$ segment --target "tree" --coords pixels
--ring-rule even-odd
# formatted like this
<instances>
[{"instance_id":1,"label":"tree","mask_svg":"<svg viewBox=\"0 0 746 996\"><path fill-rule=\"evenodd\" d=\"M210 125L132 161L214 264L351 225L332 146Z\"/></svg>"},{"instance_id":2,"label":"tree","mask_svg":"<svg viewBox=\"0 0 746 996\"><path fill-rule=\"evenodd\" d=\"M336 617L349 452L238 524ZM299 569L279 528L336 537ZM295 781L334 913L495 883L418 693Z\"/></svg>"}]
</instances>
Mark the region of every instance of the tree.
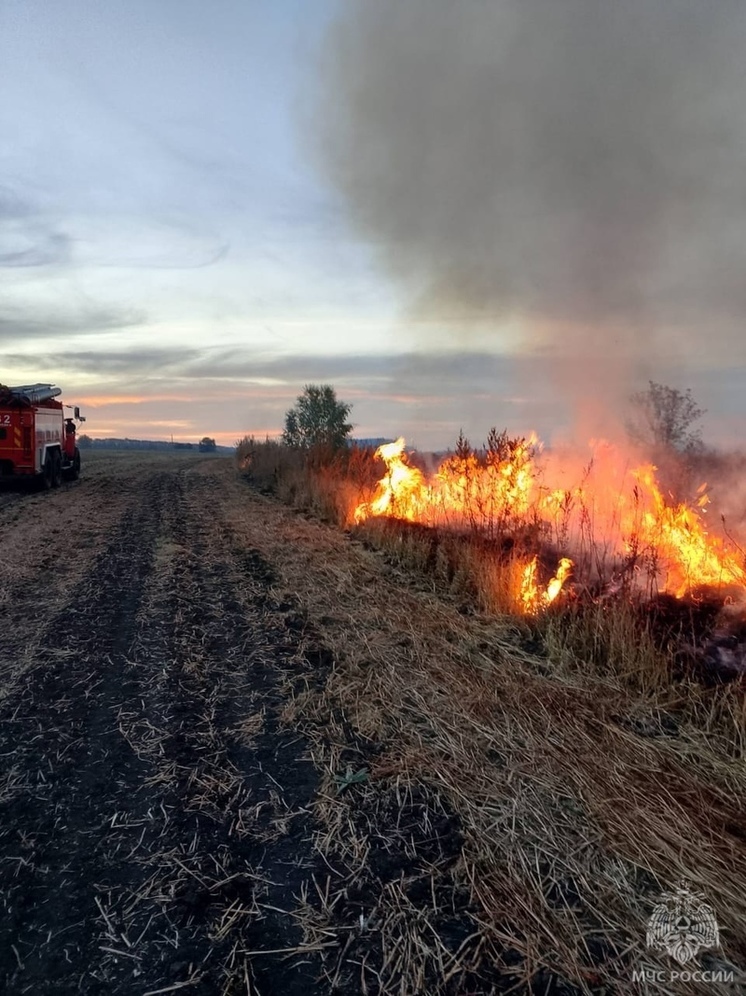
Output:
<instances>
[{"instance_id":1,"label":"tree","mask_svg":"<svg viewBox=\"0 0 746 996\"><path fill-rule=\"evenodd\" d=\"M285 418L285 429L283 433L283 441L290 446L306 449L318 445L325 445L337 448L344 445L353 427L347 420L352 406L337 399L334 389L329 385L306 385L303 392L298 398L294 407L287 411Z\"/></svg>"},{"instance_id":2,"label":"tree","mask_svg":"<svg viewBox=\"0 0 746 996\"><path fill-rule=\"evenodd\" d=\"M702 447L700 429L693 426L706 412L695 403L690 389L683 391L650 381L648 390L632 395L631 401L635 408L634 416L626 423L629 434L633 441L649 447L664 449L682 454L694 452Z\"/></svg>"},{"instance_id":3,"label":"tree","mask_svg":"<svg viewBox=\"0 0 746 996\"><path fill-rule=\"evenodd\" d=\"M93 442L92 438L86 434L81 434L77 439L77 444L79 448L88 448L92 446Z\"/></svg>"},{"instance_id":4,"label":"tree","mask_svg":"<svg viewBox=\"0 0 746 996\"><path fill-rule=\"evenodd\" d=\"M216 450L216 443L215 439L205 436L200 440L199 445L199 452L212 452Z\"/></svg>"}]
</instances>

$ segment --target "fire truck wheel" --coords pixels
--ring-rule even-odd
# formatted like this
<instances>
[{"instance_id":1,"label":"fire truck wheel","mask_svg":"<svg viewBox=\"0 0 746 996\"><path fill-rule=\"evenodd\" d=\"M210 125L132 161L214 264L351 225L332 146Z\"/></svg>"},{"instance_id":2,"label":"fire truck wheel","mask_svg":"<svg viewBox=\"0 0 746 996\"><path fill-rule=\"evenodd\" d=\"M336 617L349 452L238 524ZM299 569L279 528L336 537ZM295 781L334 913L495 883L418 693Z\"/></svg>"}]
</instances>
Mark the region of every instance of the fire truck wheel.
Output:
<instances>
[{"instance_id":1,"label":"fire truck wheel","mask_svg":"<svg viewBox=\"0 0 746 996\"><path fill-rule=\"evenodd\" d=\"M53 463L52 454L48 453L45 460L40 480L40 485L43 490L49 490L53 485Z\"/></svg>"},{"instance_id":2,"label":"fire truck wheel","mask_svg":"<svg viewBox=\"0 0 746 996\"><path fill-rule=\"evenodd\" d=\"M62 470L64 480L71 481L77 480L80 476L81 464L80 455L77 447L74 452L73 459L67 467Z\"/></svg>"},{"instance_id":3,"label":"fire truck wheel","mask_svg":"<svg viewBox=\"0 0 746 996\"><path fill-rule=\"evenodd\" d=\"M52 487L57 488L62 484L62 467L61 456L59 452L55 452L52 457Z\"/></svg>"}]
</instances>

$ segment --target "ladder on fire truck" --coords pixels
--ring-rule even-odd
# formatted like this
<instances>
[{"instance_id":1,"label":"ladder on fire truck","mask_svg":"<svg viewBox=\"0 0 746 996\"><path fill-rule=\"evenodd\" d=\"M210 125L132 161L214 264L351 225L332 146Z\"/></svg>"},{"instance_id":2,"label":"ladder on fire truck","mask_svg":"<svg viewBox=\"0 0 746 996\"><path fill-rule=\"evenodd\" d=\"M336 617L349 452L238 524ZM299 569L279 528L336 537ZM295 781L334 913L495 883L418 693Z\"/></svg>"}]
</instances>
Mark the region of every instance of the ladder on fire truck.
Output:
<instances>
[{"instance_id":1,"label":"ladder on fire truck","mask_svg":"<svg viewBox=\"0 0 746 996\"><path fill-rule=\"evenodd\" d=\"M37 404L58 397L62 392L61 388L48 384L36 384L11 387L4 387L0 388L0 401L7 403L10 399L31 404ZM2 394L7 394L3 398Z\"/></svg>"}]
</instances>

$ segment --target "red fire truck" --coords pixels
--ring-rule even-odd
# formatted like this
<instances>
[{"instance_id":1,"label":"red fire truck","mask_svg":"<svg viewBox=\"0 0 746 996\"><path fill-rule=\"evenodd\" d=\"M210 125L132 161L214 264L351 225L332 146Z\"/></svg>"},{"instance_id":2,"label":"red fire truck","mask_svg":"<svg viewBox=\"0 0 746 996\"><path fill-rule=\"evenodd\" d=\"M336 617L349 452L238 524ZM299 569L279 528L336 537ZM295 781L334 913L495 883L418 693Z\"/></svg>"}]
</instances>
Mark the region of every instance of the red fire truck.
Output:
<instances>
[{"instance_id":1,"label":"red fire truck","mask_svg":"<svg viewBox=\"0 0 746 996\"><path fill-rule=\"evenodd\" d=\"M63 479L76 480L80 473L80 456L76 441L76 423L85 421L77 407L73 408L73 417L65 418L64 405L58 399L62 389L49 384L35 384L16 387L0 386L0 479L23 478L36 480L42 488L58 487Z\"/></svg>"}]
</instances>

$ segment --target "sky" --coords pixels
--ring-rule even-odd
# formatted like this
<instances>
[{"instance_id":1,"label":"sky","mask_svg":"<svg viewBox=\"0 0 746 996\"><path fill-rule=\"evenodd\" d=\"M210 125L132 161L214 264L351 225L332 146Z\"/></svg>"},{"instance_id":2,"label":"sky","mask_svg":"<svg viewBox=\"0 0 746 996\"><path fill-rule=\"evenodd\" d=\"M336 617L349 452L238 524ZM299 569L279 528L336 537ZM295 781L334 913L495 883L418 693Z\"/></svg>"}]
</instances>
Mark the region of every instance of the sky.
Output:
<instances>
[{"instance_id":1,"label":"sky","mask_svg":"<svg viewBox=\"0 0 746 996\"><path fill-rule=\"evenodd\" d=\"M305 383L329 382L352 408L356 437L405 435L423 449L449 446L462 426L475 442L492 426L551 439L587 419L606 427L597 414L652 379L691 389L707 412L706 433L713 441L738 442L746 410L744 338L742 179L746 127L723 95L746 96L742 72L726 58L745 38L739 5L719 0L709 28L692 3L676 0L675 32L669 31L661 0L627 0L630 23L588 22L588 0L557 0L547 34L548 0L396 0L105 0L0 0L0 383L54 382L85 412L90 435L192 441L208 435L229 446L246 434L275 435Z\"/></svg>"}]
</instances>

